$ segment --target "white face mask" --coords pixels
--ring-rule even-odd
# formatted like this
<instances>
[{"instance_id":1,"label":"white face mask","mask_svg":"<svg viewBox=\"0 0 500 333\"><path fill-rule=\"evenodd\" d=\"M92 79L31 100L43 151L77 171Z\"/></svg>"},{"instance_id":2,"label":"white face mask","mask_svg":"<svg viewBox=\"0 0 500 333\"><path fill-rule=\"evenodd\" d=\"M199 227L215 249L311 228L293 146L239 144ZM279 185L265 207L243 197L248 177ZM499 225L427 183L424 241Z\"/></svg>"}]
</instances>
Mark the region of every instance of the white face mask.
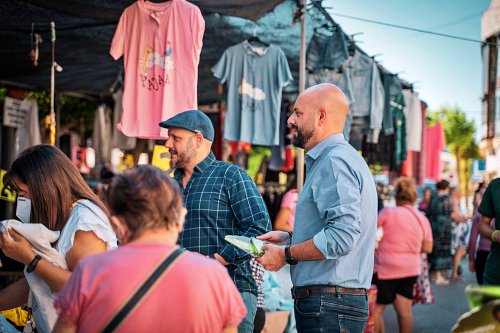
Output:
<instances>
[{"instance_id":1,"label":"white face mask","mask_svg":"<svg viewBox=\"0 0 500 333\"><path fill-rule=\"evenodd\" d=\"M31 200L24 197L18 197L17 201L16 216L24 223L30 223L31 213Z\"/></svg>"}]
</instances>

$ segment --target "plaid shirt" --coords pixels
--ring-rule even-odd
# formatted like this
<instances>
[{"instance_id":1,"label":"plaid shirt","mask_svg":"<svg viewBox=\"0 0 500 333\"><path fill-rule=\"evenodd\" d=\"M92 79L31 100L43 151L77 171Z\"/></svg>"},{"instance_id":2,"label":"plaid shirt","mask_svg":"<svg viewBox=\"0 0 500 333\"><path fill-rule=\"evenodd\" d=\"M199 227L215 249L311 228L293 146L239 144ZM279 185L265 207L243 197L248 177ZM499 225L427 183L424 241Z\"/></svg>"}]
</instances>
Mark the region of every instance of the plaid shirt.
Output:
<instances>
[{"instance_id":1,"label":"plaid shirt","mask_svg":"<svg viewBox=\"0 0 500 333\"><path fill-rule=\"evenodd\" d=\"M215 155L211 154L196 166L190 179L185 189L182 182L183 170L176 169L173 175L183 190L184 203L188 211L183 230L179 237L179 244L189 250L206 255L217 253L223 257L229 264L226 269L240 292L249 292L257 296L257 287L252 275L248 254L224 240L225 235L238 235L250 237L254 237L265 233L271 229L270 219L264 202L254 182L244 170L237 166L224 162L216 160Z\"/></svg>"}]
</instances>

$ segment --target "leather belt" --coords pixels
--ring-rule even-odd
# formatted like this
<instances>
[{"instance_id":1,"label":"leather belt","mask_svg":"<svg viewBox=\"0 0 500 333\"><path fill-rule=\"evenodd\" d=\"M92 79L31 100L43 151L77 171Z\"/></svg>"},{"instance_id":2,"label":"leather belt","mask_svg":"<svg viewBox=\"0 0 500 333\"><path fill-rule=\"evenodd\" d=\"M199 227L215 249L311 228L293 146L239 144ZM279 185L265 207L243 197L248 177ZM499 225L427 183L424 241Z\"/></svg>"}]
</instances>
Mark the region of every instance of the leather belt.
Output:
<instances>
[{"instance_id":1,"label":"leather belt","mask_svg":"<svg viewBox=\"0 0 500 333\"><path fill-rule=\"evenodd\" d=\"M304 286L300 287L296 287L292 288L292 299L298 299L305 298L312 295L328 294L329 295L362 295L366 297L367 293L366 289L360 288L350 288L338 286Z\"/></svg>"}]
</instances>

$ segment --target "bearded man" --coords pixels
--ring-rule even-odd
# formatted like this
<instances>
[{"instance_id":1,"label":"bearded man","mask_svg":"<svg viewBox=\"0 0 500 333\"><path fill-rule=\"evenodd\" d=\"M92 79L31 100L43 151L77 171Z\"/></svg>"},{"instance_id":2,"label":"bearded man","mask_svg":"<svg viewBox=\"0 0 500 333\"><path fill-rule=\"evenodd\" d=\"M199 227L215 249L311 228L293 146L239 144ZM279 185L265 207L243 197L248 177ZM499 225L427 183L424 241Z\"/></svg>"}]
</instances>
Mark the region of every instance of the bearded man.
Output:
<instances>
[{"instance_id":1,"label":"bearded man","mask_svg":"<svg viewBox=\"0 0 500 333\"><path fill-rule=\"evenodd\" d=\"M368 315L367 290L371 284L374 262L375 238L377 222L377 195L374 180L366 163L358 152L345 141L343 134L344 125L349 109L346 97L337 86L330 84L321 84L309 88L300 94L294 105L294 113L288 118L288 125L293 129L294 145L306 149L306 180L297 203L293 234L274 230L257 238L271 243L263 248L267 253L257 259L267 270L277 271L287 264L291 265L292 295L295 301L294 311L298 332L363 332Z\"/></svg>"},{"instance_id":2,"label":"bearded man","mask_svg":"<svg viewBox=\"0 0 500 333\"><path fill-rule=\"evenodd\" d=\"M257 308L257 286L252 274L249 255L224 240L225 235L238 235L252 237L264 234L271 229L270 219L264 202L254 182L242 168L228 163L216 160L211 148L214 137L214 128L208 116L199 110L190 110L181 113L160 123L161 127L168 129L168 138L165 145L169 150L171 157L170 165L174 172L174 176L183 191L183 199L187 212L183 230L179 236L179 244L185 248L211 257L225 266L241 295L247 309L247 315L238 328L238 332L253 332L253 323Z\"/></svg>"}]
</instances>

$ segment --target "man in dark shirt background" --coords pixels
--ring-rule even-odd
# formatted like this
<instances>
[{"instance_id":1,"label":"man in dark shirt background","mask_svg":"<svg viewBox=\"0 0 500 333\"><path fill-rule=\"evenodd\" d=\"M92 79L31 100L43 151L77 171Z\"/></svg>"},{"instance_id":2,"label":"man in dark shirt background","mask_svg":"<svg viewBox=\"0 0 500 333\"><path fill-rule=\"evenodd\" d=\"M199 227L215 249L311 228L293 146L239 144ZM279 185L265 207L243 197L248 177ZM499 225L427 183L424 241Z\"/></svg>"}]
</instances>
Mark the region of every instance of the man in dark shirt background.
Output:
<instances>
[{"instance_id":1,"label":"man in dark shirt background","mask_svg":"<svg viewBox=\"0 0 500 333\"><path fill-rule=\"evenodd\" d=\"M483 279L484 285L500 285L500 178L495 178L488 186L484 194L478 209L478 211L481 215L479 227L479 231L482 236L492 240L491 251L487 259ZM493 217L495 220L494 228L490 227Z\"/></svg>"}]
</instances>

